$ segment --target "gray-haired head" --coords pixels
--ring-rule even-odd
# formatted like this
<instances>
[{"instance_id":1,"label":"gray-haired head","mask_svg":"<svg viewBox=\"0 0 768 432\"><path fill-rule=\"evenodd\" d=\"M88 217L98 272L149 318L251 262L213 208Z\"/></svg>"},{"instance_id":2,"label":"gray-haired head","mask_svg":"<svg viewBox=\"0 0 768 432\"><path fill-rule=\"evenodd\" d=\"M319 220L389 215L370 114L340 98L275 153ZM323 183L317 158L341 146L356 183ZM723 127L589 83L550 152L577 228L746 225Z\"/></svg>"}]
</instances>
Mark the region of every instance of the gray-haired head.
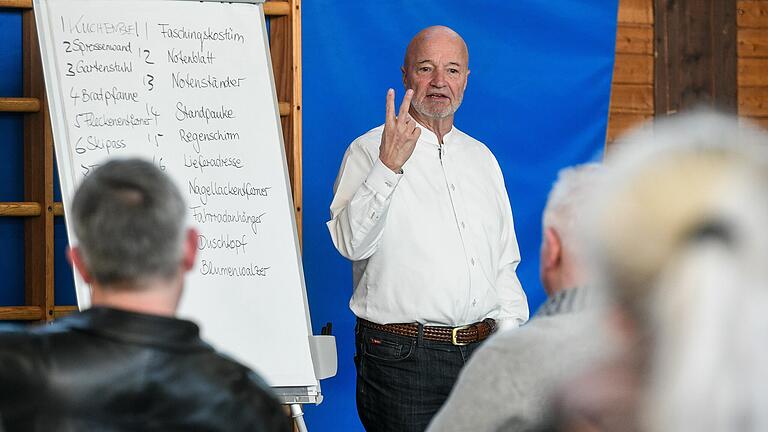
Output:
<instances>
[{"instance_id":1,"label":"gray-haired head","mask_svg":"<svg viewBox=\"0 0 768 432\"><path fill-rule=\"evenodd\" d=\"M82 183L75 194L68 219L79 242L78 247L87 270L95 281L103 285L138 282L144 279L157 277L170 278L178 271L182 257L186 207L180 192L167 175L151 163L137 159L111 160L93 171Z\"/></svg>"},{"instance_id":2,"label":"gray-haired head","mask_svg":"<svg viewBox=\"0 0 768 432\"><path fill-rule=\"evenodd\" d=\"M542 218L542 229L552 228L556 230L560 236L564 247L569 253L582 250L581 227L584 213L584 208L589 196L595 189L602 173L602 165L595 163L587 163L561 169L558 173L558 177L549 193Z\"/></svg>"}]
</instances>

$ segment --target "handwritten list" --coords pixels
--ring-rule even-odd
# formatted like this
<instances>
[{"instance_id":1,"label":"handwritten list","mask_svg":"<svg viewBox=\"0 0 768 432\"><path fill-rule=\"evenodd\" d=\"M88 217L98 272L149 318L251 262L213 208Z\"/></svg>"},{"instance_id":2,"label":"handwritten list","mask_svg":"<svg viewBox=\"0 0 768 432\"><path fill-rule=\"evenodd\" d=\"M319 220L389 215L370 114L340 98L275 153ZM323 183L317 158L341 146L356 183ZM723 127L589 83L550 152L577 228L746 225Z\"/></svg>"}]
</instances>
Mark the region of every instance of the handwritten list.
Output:
<instances>
[{"instance_id":1,"label":"handwritten list","mask_svg":"<svg viewBox=\"0 0 768 432\"><path fill-rule=\"evenodd\" d=\"M199 229L199 258L182 304L182 311L207 322L204 330L220 336L221 343L235 345L243 341L227 338L231 323L210 311L212 303L229 302L248 313L269 315L280 309L296 315L298 337L306 338L304 295L302 270L300 264L277 111L263 27L255 5L185 2L116 1L102 2L78 0L62 2L47 1L43 31L46 78L54 92L51 111L65 205L79 182L108 158L139 157L150 160L174 179L188 202L188 223ZM283 366L259 364L260 368L282 371ZM282 372L266 377L279 381ZM282 357L277 362L295 363Z\"/></svg>"}]
</instances>

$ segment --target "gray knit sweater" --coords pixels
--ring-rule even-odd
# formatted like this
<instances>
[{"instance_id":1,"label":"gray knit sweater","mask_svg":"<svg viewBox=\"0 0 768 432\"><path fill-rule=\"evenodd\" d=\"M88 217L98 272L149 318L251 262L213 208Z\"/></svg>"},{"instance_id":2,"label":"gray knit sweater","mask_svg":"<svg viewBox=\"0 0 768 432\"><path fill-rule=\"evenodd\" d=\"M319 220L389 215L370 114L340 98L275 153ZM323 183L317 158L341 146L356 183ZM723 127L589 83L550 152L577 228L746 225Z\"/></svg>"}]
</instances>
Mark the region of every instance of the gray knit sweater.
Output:
<instances>
[{"instance_id":1,"label":"gray knit sweater","mask_svg":"<svg viewBox=\"0 0 768 432\"><path fill-rule=\"evenodd\" d=\"M596 314L586 309L586 290L574 288L562 291L545 302L534 317L527 325L495 334L478 349L463 370L449 398L428 427L427 432L475 432L518 431L527 430L544 419L550 398L561 382L579 372L606 354L607 339L596 323Z\"/></svg>"}]
</instances>

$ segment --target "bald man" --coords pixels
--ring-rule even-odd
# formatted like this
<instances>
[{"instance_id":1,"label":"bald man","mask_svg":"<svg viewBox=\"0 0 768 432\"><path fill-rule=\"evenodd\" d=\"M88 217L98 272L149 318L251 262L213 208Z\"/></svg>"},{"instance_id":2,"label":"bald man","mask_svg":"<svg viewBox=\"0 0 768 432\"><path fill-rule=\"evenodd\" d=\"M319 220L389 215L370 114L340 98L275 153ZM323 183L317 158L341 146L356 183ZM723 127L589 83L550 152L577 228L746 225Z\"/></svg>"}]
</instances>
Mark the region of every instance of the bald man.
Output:
<instances>
[{"instance_id":1,"label":"bald man","mask_svg":"<svg viewBox=\"0 0 768 432\"><path fill-rule=\"evenodd\" d=\"M422 431L447 397L461 368L478 345L500 326L518 326L528 319L527 301L515 272L520 259L509 201L499 164L486 146L454 127L454 116L461 103L469 75L468 50L463 38L449 28L435 25L419 32L408 45L401 71L406 93L396 112L394 90L387 91L385 123L354 140L345 154L336 183L328 227L338 252L353 262L354 291L349 306L358 318L356 329L357 405L362 422L368 431Z\"/></svg>"}]
</instances>

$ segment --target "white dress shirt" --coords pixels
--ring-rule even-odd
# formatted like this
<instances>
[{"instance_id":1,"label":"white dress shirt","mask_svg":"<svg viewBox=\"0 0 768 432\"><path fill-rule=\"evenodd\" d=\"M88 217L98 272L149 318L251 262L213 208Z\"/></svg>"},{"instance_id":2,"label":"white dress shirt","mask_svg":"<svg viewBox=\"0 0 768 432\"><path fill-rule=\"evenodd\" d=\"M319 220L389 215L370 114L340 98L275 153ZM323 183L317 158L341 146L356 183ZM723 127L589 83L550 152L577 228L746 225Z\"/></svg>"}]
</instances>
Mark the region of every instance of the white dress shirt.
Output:
<instances>
[{"instance_id":1,"label":"white dress shirt","mask_svg":"<svg viewBox=\"0 0 768 432\"><path fill-rule=\"evenodd\" d=\"M358 317L380 324L414 322L430 325L459 326L494 317L502 326L523 324L529 317L527 300L515 272L520 259L509 201L500 167L489 149L483 144L453 127L440 144L435 134L423 126L413 154L403 166L403 174L395 174L378 159L383 125L357 138L346 151L335 185L335 194L331 207L331 219L327 224L334 244L342 255L353 261L354 290L349 306Z\"/></svg>"}]
</instances>

